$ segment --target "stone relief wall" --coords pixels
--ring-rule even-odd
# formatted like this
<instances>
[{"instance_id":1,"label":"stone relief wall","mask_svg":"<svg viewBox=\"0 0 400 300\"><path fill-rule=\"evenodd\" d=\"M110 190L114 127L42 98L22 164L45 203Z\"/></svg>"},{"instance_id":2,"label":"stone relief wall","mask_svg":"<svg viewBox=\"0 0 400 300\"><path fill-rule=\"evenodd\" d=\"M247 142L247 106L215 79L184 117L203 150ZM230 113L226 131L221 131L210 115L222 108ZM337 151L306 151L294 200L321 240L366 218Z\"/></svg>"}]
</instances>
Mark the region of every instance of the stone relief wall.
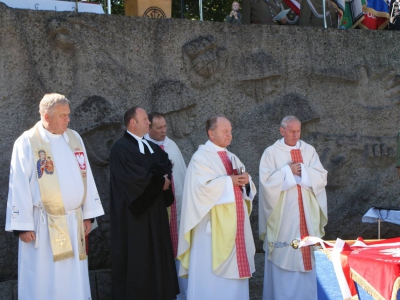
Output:
<instances>
[{"instance_id":1,"label":"stone relief wall","mask_svg":"<svg viewBox=\"0 0 400 300\"><path fill-rule=\"evenodd\" d=\"M302 138L316 147L323 164L329 172L328 179L329 222L326 228L326 238L376 238L376 224L361 224L361 217L372 205L398 205L400 188L395 167L396 142L399 125L400 77L398 49L400 45L396 32L378 32L355 30L343 31L283 26L233 26L228 24L166 19L155 20L117 16L14 10L0 3L0 91L1 123L0 165L3 171L0 176L0 228L4 228L8 185L8 172L13 142L23 131L28 129L39 119L38 104L44 93L53 91L65 94L71 102L72 115L70 127L80 132L85 142L106 215L98 219L99 227L90 235L90 269L110 269L109 220L109 186L108 151L123 130L122 117L125 110L134 105L142 105L146 110L164 113L169 125L169 136L177 142L187 163L198 145L206 142L205 121L213 113L223 113L231 119L234 130L234 139L230 149L242 159L254 180L258 183L258 164L264 149L279 138L279 122L284 115L294 114L303 121ZM17 239L11 234L0 230L0 281L15 279L17 271ZM395 225L382 224L382 237L398 236L399 228ZM257 248L261 252L257 223L257 203L255 203L252 221Z\"/></svg>"}]
</instances>

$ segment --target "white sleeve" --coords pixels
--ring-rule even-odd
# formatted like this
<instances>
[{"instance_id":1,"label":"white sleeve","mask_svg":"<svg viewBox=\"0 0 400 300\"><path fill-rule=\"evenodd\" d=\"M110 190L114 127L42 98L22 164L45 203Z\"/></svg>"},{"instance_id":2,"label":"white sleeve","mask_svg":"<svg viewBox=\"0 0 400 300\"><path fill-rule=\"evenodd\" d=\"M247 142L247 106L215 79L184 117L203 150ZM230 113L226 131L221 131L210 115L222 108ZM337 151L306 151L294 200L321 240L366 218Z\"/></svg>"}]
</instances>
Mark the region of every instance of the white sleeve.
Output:
<instances>
[{"instance_id":1,"label":"white sleeve","mask_svg":"<svg viewBox=\"0 0 400 300\"><path fill-rule=\"evenodd\" d=\"M8 231L18 230L25 231L34 231L34 222L33 211L34 205L33 194L34 194L31 177L36 175L32 169L32 156L28 140L22 135L14 144L12 155L10 168L9 187L7 205L5 230Z\"/></svg>"},{"instance_id":2,"label":"white sleeve","mask_svg":"<svg viewBox=\"0 0 400 300\"><path fill-rule=\"evenodd\" d=\"M306 169L304 165L304 164L301 163L301 181L297 183L302 187L309 189L311 188L311 183L310 178Z\"/></svg>"},{"instance_id":3,"label":"white sleeve","mask_svg":"<svg viewBox=\"0 0 400 300\"><path fill-rule=\"evenodd\" d=\"M282 189L280 190L284 191L288 190L293 187L296 186L297 183L291 169L290 169L289 165L287 165L281 169L284 174L284 181L282 185Z\"/></svg>"},{"instance_id":4,"label":"white sleeve","mask_svg":"<svg viewBox=\"0 0 400 300\"><path fill-rule=\"evenodd\" d=\"M235 196L234 191L233 184L232 180L230 176L225 176L226 178L226 182L224 190L221 196L215 204L216 205L220 205L235 202Z\"/></svg>"},{"instance_id":5,"label":"white sleeve","mask_svg":"<svg viewBox=\"0 0 400 300\"><path fill-rule=\"evenodd\" d=\"M257 192L255 185L252 180L251 176L249 174L249 179L250 191L249 195L247 195L246 190L246 188L243 188L243 197L245 200L252 201L254 198Z\"/></svg>"},{"instance_id":6,"label":"white sleeve","mask_svg":"<svg viewBox=\"0 0 400 300\"><path fill-rule=\"evenodd\" d=\"M74 132L81 142L83 146L86 158L87 164L87 184L86 199L83 205L83 220L90 219L103 215L104 215L104 211L101 202L100 198L93 176L90 165L85 147L83 142L81 138L78 133Z\"/></svg>"}]
</instances>

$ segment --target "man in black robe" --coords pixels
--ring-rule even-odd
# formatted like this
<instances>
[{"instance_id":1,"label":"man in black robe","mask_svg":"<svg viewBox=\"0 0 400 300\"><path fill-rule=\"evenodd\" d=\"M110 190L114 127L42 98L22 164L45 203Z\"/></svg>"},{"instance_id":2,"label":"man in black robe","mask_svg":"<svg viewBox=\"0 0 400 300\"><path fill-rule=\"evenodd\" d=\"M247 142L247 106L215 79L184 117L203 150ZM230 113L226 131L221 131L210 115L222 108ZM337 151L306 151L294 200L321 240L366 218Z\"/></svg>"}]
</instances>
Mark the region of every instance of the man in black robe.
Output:
<instances>
[{"instance_id":1,"label":"man in black robe","mask_svg":"<svg viewBox=\"0 0 400 300\"><path fill-rule=\"evenodd\" d=\"M110 211L111 233L112 281L112 294L114 300L134 299L139 300L174 300L179 291L169 227L168 217L166 207L170 206L174 200L170 186L172 166L167 154L157 145L149 141L144 140L143 136L148 132L150 123L145 110L139 107L133 107L124 114L124 121L127 129L122 138L117 141L111 149L110 160Z\"/></svg>"}]
</instances>

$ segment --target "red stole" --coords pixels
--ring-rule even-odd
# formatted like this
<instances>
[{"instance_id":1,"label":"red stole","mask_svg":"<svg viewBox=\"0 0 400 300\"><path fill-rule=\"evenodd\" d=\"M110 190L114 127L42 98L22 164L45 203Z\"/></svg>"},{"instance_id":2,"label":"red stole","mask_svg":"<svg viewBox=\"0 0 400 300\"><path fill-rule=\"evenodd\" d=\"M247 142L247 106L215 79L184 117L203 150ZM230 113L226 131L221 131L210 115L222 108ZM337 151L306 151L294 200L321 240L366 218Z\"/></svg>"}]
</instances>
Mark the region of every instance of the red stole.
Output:
<instances>
[{"instance_id":1,"label":"red stole","mask_svg":"<svg viewBox=\"0 0 400 300\"><path fill-rule=\"evenodd\" d=\"M298 184L297 186L298 194L298 200L300 219L300 233L301 237L308 236L309 236L304 211L303 201L302 197L301 188ZM310 247L304 247L300 249L302 253L304 267L306 271L308 271L312 270L311 256L311 252ZM291 153L291 158L294 163L303 163L303 160L301 152L299 149L292 149L290 153Z\"/></svg>"},{"instance_id":2,"label":"red stole","mask_svg":"<svg viewBox=\"0 0 400 300\"><path fill-rule=\"evenodd\" d=\"M251 277L251 274L247 255L244 230L245 212L243 207L243 203L242 188L238 186L234 186L235 201L236 205L237 221L237 229L235 241L236 248L237 262L239 273L239 278L246 278ZM226 151L219 151L217 152L221 159L228 175L238 174L236 170L234 171L230 160L228 156Z\"/></svg>"},{"instance_id":3,"label":"red stole","mask_svg":"<svg viewBox=\"0 0 400 300\"><path fill-rule=\"evenodd\" d=\"M174 184L173 177L171 174L171 184L172 190L174 197L174 201L170 208L171 208L170 215L170 232L173 250L174 258L178 257L177 256L178 242L178 238L177 217L177 211L175 193L175 189ZM158 145L162 148L161 149L165 151L164 145Z\"/></svg>"}]
</instances>

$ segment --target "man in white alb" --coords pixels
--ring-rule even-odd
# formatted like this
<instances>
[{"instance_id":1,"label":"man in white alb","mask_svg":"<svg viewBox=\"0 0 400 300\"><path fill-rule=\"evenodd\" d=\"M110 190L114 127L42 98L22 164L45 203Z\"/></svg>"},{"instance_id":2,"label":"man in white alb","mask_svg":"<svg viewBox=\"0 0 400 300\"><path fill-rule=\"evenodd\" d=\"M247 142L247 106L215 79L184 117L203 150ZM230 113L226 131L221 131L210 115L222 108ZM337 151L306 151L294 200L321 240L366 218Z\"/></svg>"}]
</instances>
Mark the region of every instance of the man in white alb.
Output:
<instances>
[{"instance_id":1,"label":"man in white alb","mask_svg":"<svg viewBox=\"0 0 400 300\"><path fill-rule=\"evenodd\" d=\"M255 270L254 262L255 248L249 218L256 189L241 161L232 153L226 150L232 139L232 128L228 118L218 115L206 120L206 130L209 139L205 145L201 145L191 159L186 176L182 204L182 211L179 236L178 258L181 262L180 276L188 275L188 281L187 300L218 300L222 299L239 300L249 299L249 286L248 279Z\"/></svg>"},{"instance_id":2,"label":"man in white alb","mask_svg":"<svg viewBox=\"0 0 400 300\"><path fill-rule=\"evenodd\" d=\"M50 300L91 299L85 241L85 237L91 230L91 219L104 214L83 143L78 133L68 128L70 111L69 102L63 95L52 93L44 96L39 105L41 120L35 124L33 128L23 133L16 141L12 153L6 223L5 229L19 235L18 281L18 299L23 300L39 299Z\"/></svg>"},{"instance_id":3,"label":"man in white alb","mask_svg":"<svg viewBox=\"0 0 400 300\"><path fill-rule=\"evenodd\" d=\"M301 125L300 120L293 116L287 116L281 121L280 132L283 137L265 150L262 156L260 164L259 207L259 230L260 238L264 241L265 261L263 300L312 299L317 299L317 286L314 255L312 247L306 247L298 250L288 246L292 241L303 236L311 236L322 237L324 233L324 227L327 223L327 202L325 188L327 181L327 172L323 167L314 148L300 139Z\"/></svg>"},{"instance_id":4,"label":"man in white alb","mask_svg":"<svg viewBox=\"0 0 400 300\"><path fill-rule=\"evenodd\" d=\"M144 138L153 142L158 145L167 153L172 163L172 175L171 186L175 200L173 204L168 208L171 239L173 248L174 257L177 258L178 238L178 233L181 214L182 196L186 171L186 166L181 152L175 142L167 137L167 124L165 119L162 114L155 112L148 114L148 118L151 123L148 133L144 137ZM186 300L187 280L188 279L179 277L178 279L180 292L177 296L177 300ZM177 273L179 269L179 260L176 259Z\"/></svg>"}]
</instances>

